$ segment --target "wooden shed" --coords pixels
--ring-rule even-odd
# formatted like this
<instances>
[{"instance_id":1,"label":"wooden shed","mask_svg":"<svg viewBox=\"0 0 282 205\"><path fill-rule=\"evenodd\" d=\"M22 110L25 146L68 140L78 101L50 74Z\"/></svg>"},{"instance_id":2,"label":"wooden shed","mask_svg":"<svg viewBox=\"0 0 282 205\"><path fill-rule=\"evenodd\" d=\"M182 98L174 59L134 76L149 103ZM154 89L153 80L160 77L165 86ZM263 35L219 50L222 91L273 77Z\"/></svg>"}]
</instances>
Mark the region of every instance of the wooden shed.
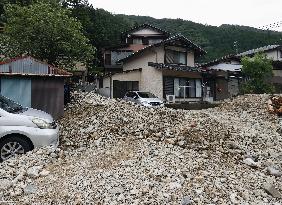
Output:
<instances>
[{"instance_id":1,"label":"wooden shed","mask_svg":"<svg viewBox=\"0 0 282 205\"><path fill-rule=\"evenodd\" d=\"M1 94L5 96L26 107L30 107L35 109L42 110L52 115L56 119L62 116L64 112L64 87L66 78L70 77L72 75L64 70L57 68L35 59L31 57L21 57L19 58L11 59L1 62L0 63L0 90Z\"/></svg>"}]
</instances>

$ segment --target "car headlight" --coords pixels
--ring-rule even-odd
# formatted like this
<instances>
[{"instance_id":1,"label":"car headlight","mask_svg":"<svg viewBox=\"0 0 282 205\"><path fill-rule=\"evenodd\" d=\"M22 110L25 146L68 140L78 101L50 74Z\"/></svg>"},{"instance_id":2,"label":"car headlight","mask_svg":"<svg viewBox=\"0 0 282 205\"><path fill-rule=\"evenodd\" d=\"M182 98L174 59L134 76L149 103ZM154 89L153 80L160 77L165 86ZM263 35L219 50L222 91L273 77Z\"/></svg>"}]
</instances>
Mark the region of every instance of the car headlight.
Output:
<instances>
[{"instance_id":1,"label":"car headlight","mask_svg":"<svg viewBox=\"0 0 282 205\"><path fill-rule=\"evenodd\" d=\"M43 129L52 129L52 125L44 120L39 118L34 118L32 121L38 128Z\"/></svg>"}]
</instances>

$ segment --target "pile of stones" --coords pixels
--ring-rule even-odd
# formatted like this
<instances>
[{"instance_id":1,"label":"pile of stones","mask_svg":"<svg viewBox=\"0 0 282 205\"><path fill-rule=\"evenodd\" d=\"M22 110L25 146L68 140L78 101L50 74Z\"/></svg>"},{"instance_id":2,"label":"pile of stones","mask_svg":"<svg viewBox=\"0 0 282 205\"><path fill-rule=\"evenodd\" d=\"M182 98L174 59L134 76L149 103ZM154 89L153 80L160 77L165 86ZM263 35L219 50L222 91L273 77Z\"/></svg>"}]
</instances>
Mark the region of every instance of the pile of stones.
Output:
<instances>
[{"instance_id":1,"label":"pile of stones","mask_svg":"<svg viewBox=\"0 0 282 205\"><path fill-rule=\"evenodd\" d=\"M268 103L269 95L246 95L225 101L218 107L199 111L177 110L166 108L148 108L118 99L107 99L92 92L88 93L76 92L72 94L75 100L66 110L65 116L59 122L61 128L59 148L45 147L0 164L0 201L10 201L21 204L113 204L180 204L184 205L193 204L280 204L282 199L281 178L282 172L282 139L278 117L268 112Z\"/></svg>"},{"instance_id":2,"label":"pile of stones","mask_svg":"<svg viewBox=\"0 0 282 205\"><path fill-rule=\"evenodd\" d=\"M280 116L282 116L282 96L273 96L269 99L268 104L268 108L271 113L275 113L279 115Z\"/></svg>"}]
</instances>

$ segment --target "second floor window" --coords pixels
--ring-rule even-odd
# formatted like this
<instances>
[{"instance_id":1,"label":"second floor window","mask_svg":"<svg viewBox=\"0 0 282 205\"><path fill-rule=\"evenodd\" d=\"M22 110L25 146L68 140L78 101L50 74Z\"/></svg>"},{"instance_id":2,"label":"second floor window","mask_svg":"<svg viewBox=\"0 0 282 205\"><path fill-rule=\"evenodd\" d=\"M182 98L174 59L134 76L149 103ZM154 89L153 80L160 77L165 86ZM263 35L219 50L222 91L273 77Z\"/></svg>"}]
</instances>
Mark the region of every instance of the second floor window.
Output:
<instances>
[{"instance_id":1,"label":"second floor window","mask_svg":"<svg viewBox=\"0 0 282 205\"><path fill-rule=\"evenodd\" d=\"M178 64L187 65L187 53L185 52L181 52L173 50L166 50L165 59L165 63L170 64Z\"/></svg>"}]
</instances>

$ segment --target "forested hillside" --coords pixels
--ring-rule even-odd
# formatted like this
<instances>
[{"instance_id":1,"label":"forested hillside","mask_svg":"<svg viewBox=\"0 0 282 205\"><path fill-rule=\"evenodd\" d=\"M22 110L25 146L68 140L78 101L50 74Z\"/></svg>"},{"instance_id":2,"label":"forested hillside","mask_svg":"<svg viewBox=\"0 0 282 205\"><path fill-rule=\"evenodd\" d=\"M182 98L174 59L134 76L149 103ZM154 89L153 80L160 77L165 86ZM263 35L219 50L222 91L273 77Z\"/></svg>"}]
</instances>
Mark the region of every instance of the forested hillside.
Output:
<instances>
[{"instance_id":1,"label":"forested hillside","mask_svg":"<svg viewBox=\"0 0 282 205\"><path fill-rule=\"evenodd\" d=\"M48 2L60 4L63 8L69 10L71 16L79 20L82 25L83 33L90 41L89 42L98 50L95 54L95 67L101 65L101 51L103 47L118 45L120 41L120 33L138 24L148 23L170 32L173 34L180 33L196 43L206 50L208 53L199 61L208 61L225 55L243 51L271 44L282 44L282 32L265 31L243 26L227 25L223 25L219 27L200 24L185 20L179 19L155 19L151 17L129 15L114 15L102 9L96 9L95 6L90 5L87 0L49 0ZM22 6L25 6L33 4L37 2L46 2L46 0L4 0L0 2L0 25L5 25L6 17L4 10L4 5L17 3Z\"/></svg>"},{"instance_id":2,"label":"forested hillside","mask_svg":"<svg viewBox=\"0 0 282 205\"><path fill-rule=\"evenodd\" d=\"M264 31L256 29L250 27L230 25L223 25L219 27L200 24L185 20L179 19L156 19L149 17L138 16L134 16L118 15L124 17L128 19L133 23L137 24L148 23L166 30L172 33L181 33L191 40L198 44L208 52L204 59L205 61L220 57L225 55L243 51L254 48L264 46L270 44L282 44L282 32L274 32Z\"/></svg>"}]
</instances>

